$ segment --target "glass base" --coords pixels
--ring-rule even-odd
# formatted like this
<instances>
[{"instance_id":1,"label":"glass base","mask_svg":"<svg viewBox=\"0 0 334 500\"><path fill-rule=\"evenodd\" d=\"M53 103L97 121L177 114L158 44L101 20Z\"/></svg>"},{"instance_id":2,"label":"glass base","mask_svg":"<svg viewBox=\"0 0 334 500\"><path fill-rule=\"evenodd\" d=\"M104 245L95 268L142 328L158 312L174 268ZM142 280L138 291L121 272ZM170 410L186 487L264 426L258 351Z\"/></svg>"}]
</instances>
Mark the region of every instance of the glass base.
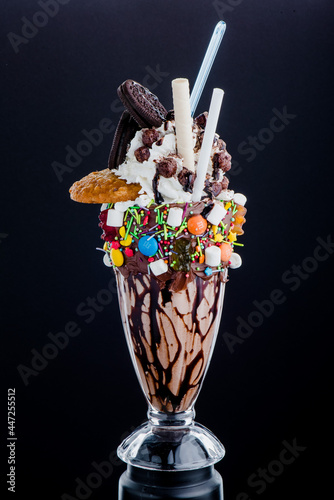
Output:
<instances>
[{"instance_id":1,"label":"glass base","mask_svg":"<svg viewBox=\"0 0 334 500\"><path fill-rule=\"evenodd\" d=\"M130 465L146 469L165 471L184 471L204 468L213 465L222 459L226 453L224 447L212 432L200 424L193 421L195 413L193 409L184 412L173 414L167 414L153 410L149 410L148 415L149 420L138 428L120 444L117 450L119 458Z\"/></svg>"}]
</instances>

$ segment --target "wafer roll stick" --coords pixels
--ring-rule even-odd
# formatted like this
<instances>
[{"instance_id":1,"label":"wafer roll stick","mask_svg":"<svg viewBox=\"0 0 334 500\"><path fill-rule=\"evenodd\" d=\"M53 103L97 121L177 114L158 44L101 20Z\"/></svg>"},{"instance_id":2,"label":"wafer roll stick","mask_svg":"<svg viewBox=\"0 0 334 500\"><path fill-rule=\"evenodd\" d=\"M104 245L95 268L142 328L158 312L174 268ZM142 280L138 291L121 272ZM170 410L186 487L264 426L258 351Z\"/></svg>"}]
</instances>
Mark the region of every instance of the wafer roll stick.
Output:
<instances>
[{"instance_id":1,"label":"wafer roll stick","mask_svg":"<svg viewBox=\"0 0 334 500\"><path fill-rule=\"evenodd\" d=\"M190 109L189 86L189 81L184 78L180 78L172 80L173 99L175 119L177 146L177 150L184 160L184 166L190 170L195 172L194 161L192 128L192 121Z\"/></svg>"}]
</instances>

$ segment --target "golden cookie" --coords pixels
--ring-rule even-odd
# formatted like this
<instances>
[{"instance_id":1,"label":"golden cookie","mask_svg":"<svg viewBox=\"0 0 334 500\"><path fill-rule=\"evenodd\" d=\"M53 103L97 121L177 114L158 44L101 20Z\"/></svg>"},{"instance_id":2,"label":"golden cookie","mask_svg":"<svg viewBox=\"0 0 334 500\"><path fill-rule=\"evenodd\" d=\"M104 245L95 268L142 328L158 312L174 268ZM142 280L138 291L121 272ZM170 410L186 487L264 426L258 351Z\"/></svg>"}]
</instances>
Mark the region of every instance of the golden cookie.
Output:
<instances>
[{"instance_id":1,"label":"golden cookie","mask_svg":"<svg viewBox=\"0 0 334 500\"><path fill-rule=\"evenodd\" d=\"M125 180L121 179L114 174L108 168L101 171L94 171L72 185L69 191L72 200L83 203L96 203L100 204L105 203L113 203L134 200L136 199L141 188L141 184L127 184Z\"/></svg>"}]
</instances>

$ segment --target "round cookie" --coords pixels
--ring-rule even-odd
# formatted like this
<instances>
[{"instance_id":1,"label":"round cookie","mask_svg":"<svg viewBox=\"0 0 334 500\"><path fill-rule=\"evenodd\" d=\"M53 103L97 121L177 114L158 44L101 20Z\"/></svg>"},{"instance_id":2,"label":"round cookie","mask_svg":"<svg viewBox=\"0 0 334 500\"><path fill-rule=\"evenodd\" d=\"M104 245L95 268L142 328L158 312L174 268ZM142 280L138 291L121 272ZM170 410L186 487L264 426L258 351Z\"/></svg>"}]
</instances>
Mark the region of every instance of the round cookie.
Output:
<instances>
[{"instance_id":1,"label":"round cookie","mask_svg":"<svg viewBox=\"0 0 334 500\"><path fill-rule=\"evenodd\" d=\"M128 145L133 138L136 132L139 128L136 122L132 117L129 112L125 110L122 114L115 132L109 156L108 165L108 169L117 169L120 164L124 161L126 154Z\"/></svg>"},{"instance_id":2,"label":"round cookie","mask_svg":"<svg viewBox=\"0 0 334 500\"><path fill-rule=\"evenodd\" d=\"M105 170L92 172L80 180L75 182L70 189L70 196L72 200L83 203L96 203L100 204L105 203L113 203L134 200L137 198L141 189L141 185L132 183L128 184L126 180L121 179L108 169L103 169Z\"/></svg>"},{"instance_id":3,"label":"round cookie","mask_svg":"<svg viewBox=\"0 0 334 500\"><path fill-rule=\"evenodd\" d=\"M164 120L166 119L167 111L160 102L157 96L150 92L149 90L133 80L128 79L119 86L117 90L118 95L124 105L139 125L141 127L147 127L149 128L153 126L157 127L161 126Z\"/></svg>"}]
</instances>

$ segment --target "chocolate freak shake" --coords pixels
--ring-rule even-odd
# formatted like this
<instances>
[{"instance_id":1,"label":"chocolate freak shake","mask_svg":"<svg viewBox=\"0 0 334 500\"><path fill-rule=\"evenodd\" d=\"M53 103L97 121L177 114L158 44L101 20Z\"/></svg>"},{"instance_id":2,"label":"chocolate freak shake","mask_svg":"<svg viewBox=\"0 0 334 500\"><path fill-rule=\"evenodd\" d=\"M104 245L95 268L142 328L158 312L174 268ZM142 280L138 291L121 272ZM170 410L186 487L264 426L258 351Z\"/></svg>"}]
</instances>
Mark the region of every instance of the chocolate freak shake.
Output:
<instances>
[{"instance_id":1,"label":"chocolate freak shake","mask_svg":"<svg viewBox=\"0 0 334 500\"><path fill-rule=\"evenodd\" d=\"M246 197L230 189L227 174L231 167L231 157L227 151L225 142L215 133L212 139L203 184L198 199L194 200L194 191L203 144L208 120L208 113L203 113L190 121L177 119L184 104L175 102L175 110L167 112L156 96L136 82L127 79L117 90L126 108L116 131L109 159L109 168L99 172L94 172L74 184L70 191L72 199L86 203L102 203L99 219L104 243L104 263L115 270L120 309L128 346L137 375L147 400L155 410L170 414L182 412L192 408L207 369L219 326L228 271L241 266L241 256L235 251L241 245L237 240L243 233ZM183 137L182 126L187 130Z\"/></svg>"}]
</instances>

